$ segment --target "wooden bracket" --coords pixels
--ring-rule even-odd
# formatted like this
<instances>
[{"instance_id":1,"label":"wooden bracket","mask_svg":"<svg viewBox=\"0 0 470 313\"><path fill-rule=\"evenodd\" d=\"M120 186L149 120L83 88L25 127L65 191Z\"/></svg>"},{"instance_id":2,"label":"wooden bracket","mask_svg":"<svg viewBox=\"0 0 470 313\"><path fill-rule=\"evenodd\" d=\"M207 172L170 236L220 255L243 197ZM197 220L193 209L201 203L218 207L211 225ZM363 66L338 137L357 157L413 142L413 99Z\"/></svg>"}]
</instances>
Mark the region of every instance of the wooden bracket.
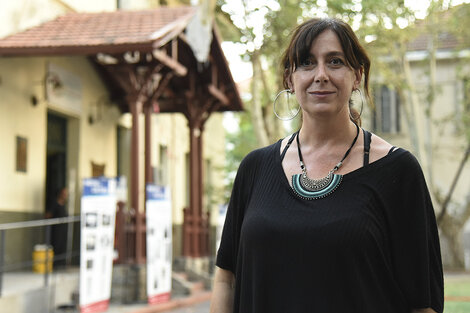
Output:
<instances>
[{"instance_id":1,"label":"wooden bracket","mask_svg":"<svg viewBox=\"0 0 470 313\"><path fill-rule=\"evenodd\" d=\"M178 60L178 41L176 37L175 39L173 39L171 43L171 47L172 59L176 61Z\"/></svg>"},{"instance_id":2,"label":"wooden bracket","mask_svg":"<svg viewBox=\"0 0 470 313\"><path fill-rule=\"evenodd\" d=\"M160 81L158 88L156 89L149 102L150 102L150 104L154 102L154 101L158 101L158 98L162 95L164 91L174 74L170 72L171 73L167 73L164 78Z\"/></svg>"},{"instance_id":3,"label":"wooden bracket","mask_svg":"<svg viewBox=\"0 0 470 313\"><path fill-rule=\"evenodd\" d=\"M211 61L211 68L212 72L211 76L212 84L213 85L216 87L218 87L218 71L217 67L214 62L212 57L211 59L210 57Z\"/></svg>"},{"instance_id":4,"label":"wooden bracket","mask_svg":"<svg viewBox=\"0 0 470 313\"><path fill-rule=\"evenodd\" d=\"M215 97L217 99L225 106L229 105L229 100L228 98L222 91L212 84L209 84L208 87L209 93Z\"/></svg>"},{"instance_id":5,"label":"wooden bracket","mask_svg":"<svg viewBox=\"0 0 470 313\"><path fill-rule=\"evenodd\" d=\"M153 55L156 59L170 68L179 76L186 76L188 69L183 65L166 54L166 52L162 50L156 49L157 50L153 50Z\"/></svg>"}]
</instances>

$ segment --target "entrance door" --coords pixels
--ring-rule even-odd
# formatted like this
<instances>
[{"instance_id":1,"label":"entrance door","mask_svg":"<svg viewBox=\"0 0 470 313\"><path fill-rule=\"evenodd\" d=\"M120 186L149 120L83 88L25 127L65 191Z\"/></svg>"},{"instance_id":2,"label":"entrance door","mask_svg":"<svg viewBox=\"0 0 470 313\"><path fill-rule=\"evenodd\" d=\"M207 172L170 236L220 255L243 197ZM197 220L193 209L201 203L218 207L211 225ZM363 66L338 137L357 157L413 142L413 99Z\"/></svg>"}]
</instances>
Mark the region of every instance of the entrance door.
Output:
<instances>
[{"instance_id":1,"label":"entrance door","mask_svg":"<svg viewBox=\"0 0 470 313\"><path fill-rule=\"evenodd\" d=\"M48 113L47 136L47 156L46 179L46 208L54 201L58 190L66 186L67 156L67 119L50 112Z\"/></svg>"}]
</instances>

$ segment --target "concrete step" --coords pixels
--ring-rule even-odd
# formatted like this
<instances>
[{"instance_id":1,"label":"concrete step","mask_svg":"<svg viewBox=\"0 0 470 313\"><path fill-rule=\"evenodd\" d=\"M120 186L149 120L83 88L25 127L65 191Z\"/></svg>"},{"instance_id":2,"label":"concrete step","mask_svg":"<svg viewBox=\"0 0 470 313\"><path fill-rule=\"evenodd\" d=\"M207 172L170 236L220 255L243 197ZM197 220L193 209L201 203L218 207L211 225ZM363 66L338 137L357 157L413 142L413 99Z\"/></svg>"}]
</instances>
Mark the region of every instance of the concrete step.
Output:
<instances>
[{"instance_id":1,"label":"concrete step","mask_svg":"<svg viewBox=\"0 0 470 313\"><path fill-rule=\"evenodd\" d=\"M30 272L13 272L5 273L3 277L3 287L2 294L0 298L0 312L27 313L62 312L57 310L59 306L72 303L71 294L79 288L79 273L78 268L73 268L65 271L55 271L49 275L47 287L44 283L44 275Z\"/></svg>"},{"instance_id":2,"label":"concrete step","mask_svg":"<svg viewBox=\"0 0 470 313\"><path fill-rule=\"evenodd\" d=\"M193 281L188 279L188 274L184 272L172 272L172 295L176 297L181 296L195 295L195 294L206 291L203 281Z\"/></svg>"}]
</instances>

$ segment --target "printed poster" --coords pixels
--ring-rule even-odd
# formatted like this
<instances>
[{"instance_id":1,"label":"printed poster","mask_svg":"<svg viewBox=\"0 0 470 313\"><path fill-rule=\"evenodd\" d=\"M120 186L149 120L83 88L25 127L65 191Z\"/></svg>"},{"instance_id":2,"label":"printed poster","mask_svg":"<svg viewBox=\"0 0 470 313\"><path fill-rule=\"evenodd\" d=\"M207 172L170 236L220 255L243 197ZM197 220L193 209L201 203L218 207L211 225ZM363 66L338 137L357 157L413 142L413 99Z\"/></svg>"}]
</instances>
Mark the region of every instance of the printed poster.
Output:
<instances>
[{"instance_id":1,"label":"printed poster","mask_svg":"<svg viewBox=\"0 0 470 313\"><path fill-rule=\"evenodd\" d=\"M148 184L146 187L146 216L147 238L147 287L148 303L152 304L169 301L171 295L172 251L172 216L170 191L168 187Z\"/></svg>"},{"instance_id":2,"label":"printed poster","mask_svg":"<svg viewBox=\"0 0 470 313\"><path fill-rule=\"evenodd\" d=\"M80 268L80 313L89 313L102 312L108 309L111 292L111 283L114 239L115 223L116 197L116 180L108 178L102 177L98 178L83 179L83 189L81 201L81 245Z\"/></svg>"}]
</instances>

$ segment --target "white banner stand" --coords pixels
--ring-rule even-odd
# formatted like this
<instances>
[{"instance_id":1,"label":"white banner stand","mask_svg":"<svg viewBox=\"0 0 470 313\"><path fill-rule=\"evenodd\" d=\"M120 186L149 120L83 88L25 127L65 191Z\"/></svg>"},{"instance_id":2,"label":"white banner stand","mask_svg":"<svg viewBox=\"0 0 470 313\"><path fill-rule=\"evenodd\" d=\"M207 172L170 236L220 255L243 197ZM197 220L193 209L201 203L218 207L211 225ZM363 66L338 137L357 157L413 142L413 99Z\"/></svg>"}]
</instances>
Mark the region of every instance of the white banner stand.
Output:
<instances>
[{"instance_id":1,"label":"white banner stand","mask_svg":"<svg viewBox=\"0 0 470 313\"><path fill-rule=\"evenodd\" d=\"M147 238L147 289L148 303L153 304L165 302L169 301L171 295L172 265L172 216L170 191L168 187L147 184L146 189L146 216Z\"/></svg>"},{"instance_id":2,"label":"white banner stand","mask_svg":"<svg viewBox=\"0 0 470 313\"><path fill-rule=\"evenodd\" d=\"M80 267L80 296L79 304L81 313L88 313L103 312L108 309L111 290L111 284L114 238L115 226L116 196L116 179L100 177L101 178L91 178L83 180L83 189L81 201L81 244Z\"/></svg>"}]
</instances>

